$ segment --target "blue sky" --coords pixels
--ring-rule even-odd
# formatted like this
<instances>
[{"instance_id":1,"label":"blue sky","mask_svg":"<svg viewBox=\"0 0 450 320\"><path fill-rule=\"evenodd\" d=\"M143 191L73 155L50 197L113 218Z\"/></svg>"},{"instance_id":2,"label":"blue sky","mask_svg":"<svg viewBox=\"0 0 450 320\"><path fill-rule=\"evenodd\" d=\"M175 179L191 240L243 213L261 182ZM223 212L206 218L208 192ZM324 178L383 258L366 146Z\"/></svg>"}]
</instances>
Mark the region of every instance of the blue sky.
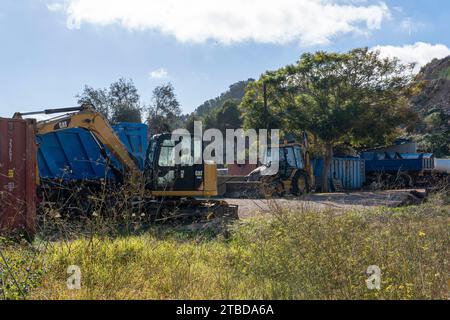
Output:
<instances>
[{"instance_id":1,"label":"blue sky","mask_svg":"<svg viewBox=\"0 0 450 320\"><path fill-rule=\"evenodd\" d=\"M0 0L0 116L10 116L16 111L25 111L51 107L70 106L76 103L75 95L80 92L85 84L95 87L104 87L121 77L133 79L144 101L149 104L152 90L158 84L169 81L173 83L184 111L189 112L207 99L215 97L236 81L259 77L262 72L295 62L303 52L322 49L340 51L362 46L376 47L385 55L396 55L406 62L414 61L423 64L435 57L441 58L450 54L450 0L388 0L383 2L358 0L226 0L164 0Z\"/></svg>"}]
</instances>

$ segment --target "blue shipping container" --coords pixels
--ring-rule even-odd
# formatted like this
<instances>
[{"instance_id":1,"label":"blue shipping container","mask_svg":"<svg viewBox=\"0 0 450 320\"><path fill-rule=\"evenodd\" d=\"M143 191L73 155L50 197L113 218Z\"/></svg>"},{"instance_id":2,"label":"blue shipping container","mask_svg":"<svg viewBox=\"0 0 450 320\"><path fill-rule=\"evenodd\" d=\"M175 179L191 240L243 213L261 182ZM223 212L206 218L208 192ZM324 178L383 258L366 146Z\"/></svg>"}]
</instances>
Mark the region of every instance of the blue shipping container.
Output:
<instances>
[{"instance_id":1,"label":"blue shipping container","mask_svg":"<svg viewBox=\"0 0 450 320\"><path fill-rule=\"evenodd\" d=\"M38 165L41 178L71 180L89 180L114 179L115 176L101 153L101 149L104 148L96 138L88 131L84 129L74 128L76 129L67 129L37 136L38 150ZM147 146L147 126L143 124L131 123L121 123L113 127L113 129L129 152L136 159L140 170L144 169ZM109 150L105 149L112 165L119 170L123 170L122 165L110 154Z\"/></svg>"},{"instance_id":2,"label":"blue shipping container","mask_svg":"<svg viewBox=\"0 0 450 320\"><path fill-rule=\"evenodd\" d=\"M357 158L333 158L329 170L329 186L332 190L332 178L340 180L344 188L344 189L353 190L361 189L365 181L365 161L361 159ZM312 162L314 174L316 180L316 184L320 185L324 163L324 159L314 159Z\"/></svg>"}]
</instances>

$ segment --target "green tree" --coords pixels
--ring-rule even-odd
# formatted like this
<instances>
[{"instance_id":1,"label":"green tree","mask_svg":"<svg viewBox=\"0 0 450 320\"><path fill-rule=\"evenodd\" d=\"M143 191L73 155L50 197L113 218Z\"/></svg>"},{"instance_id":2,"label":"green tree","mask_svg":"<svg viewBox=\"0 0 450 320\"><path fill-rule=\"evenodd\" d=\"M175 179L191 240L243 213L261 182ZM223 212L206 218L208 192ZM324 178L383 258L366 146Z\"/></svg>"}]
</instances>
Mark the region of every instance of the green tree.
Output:
<instances>
[{"instance_id":1,"label":"green tree","mask_svg":"<svg viewBox=\"0 0 450 320\"><path fill-rule=\"evenodd\" d=\"M140 97L136 88L132 80L126 80L122 78L110 85L109 89L95 89L86 85L82 93L77 95L79 105L80 104L91 104L97 111L101 113L113 124L121 122L141 122L141 113L142 109L140 103Z\"/></svg>"},{"instance_id":2,"label":"green tree","mask_svg":"<svg viewBox=\"0 0 450 320\"><path fill-rule=\"evenodd\" d=\"M194 122L196 121L200 121L199 117L196 117L194 113L188 115L186 120L185 123L184 128L187 129L192 135L194 132Z\"/></svg>"},{"instance_id":3,"label":"green tree","mask_svg":"<svg viewBox=\"0 0 450 320\"><path fill-rule=\"evenodd\" d=\"M216 118L217 128L224 133L226 132L226 129L236 129L241 128L242 124L241 115L237 103L231 100L227 100L222 107L218 111L216 114Z\"/></svg>"},{"instance_id":4,"label":"green tree","mask_svg":"<svg viewBox=\"0 0 450 320\"><path fill-rule=\"evenodd\" d=\"M283 125L283 110L289 96L282 88L282 83L284 79L283 69L273 72L267 72L257 81L248 84L245 95L239 107L243 122L244 128L267 129L282 129ZM264 86L266 89L267 104L264 103Z\"/></svg>"},{"instance_id":5,"label":"green tree","mask_svg":"<svg viewBox=\"0 0 450 320\"><path fill-rule=\"evenodd\" d=\"M92 106L99 112L105 116L110 121L110 108L109 104L108 91L105 89L95 89L92 87L86 85L83 90L82 94L75 95L78 100L78 104L82 105L84 104L88 104Z\"/></svg>"},{"instance_id":6,"label":"green tree","mask_svg":"<svg viewBox=\"0 0 450 320\"><path fill-rule=\"evenodd\" d=\"M433 153L437 157L447 157L450 153L450 129L449 131L440 133L426 134L423 138L423 142L419 145L427 151Z\"/></svg>"},{"instance_id":7,"label":"green tree","mask_svg":"<svg viewBox=\"0 0 450 320\"><path fill-rule=\"evenodd\" d=\"M212 128L218 129L225 135L227 129L237 129L242 127L241 113L238 105L235 101L231 99L224 102L224 104L219 108L217 108L208 112L203 116L197 116L195 112L187 118L185 126L189 131L193 131L194 121L201 121L205 130Z\"/></svg>"},{"instance_id":8,"label":"green tree","mask_svg":"<svg viewBox=\"0 0 450 320\"><path fill-rule=\"evenodd\" d=\"M181 110L180 105L176 97L174 88L170 82L166 84L157 87L153 90L152 103L148 109L148 123L150 136L151 135L158 133L171 131L177 128L180 124L180 120Z\"/></svg>"},{"instance_id":9,"label":"green tree","mask_svg":"<svg viewBox=\"0 0 450 320\"><path fill-rule=\"evenodd\" d=\"M249 90L243 100L242 107L246 126L261 126L261 120L256 115L264 116L264 108L262 104L262 84L266 83L269 106L269 123L271 127L279 125L289 131L307 130L320 140L324 146L325 160L322 176L322 191L328 191L328 168L333 156L335 146L345 143L357 148L388 143L402 125L410 129L417 116L409 107L409 98L418 91L413 80L412 65L403 65L396 59L381 59L379 52L370 51L366 48L358 48L345 53L329 53L320 51L313 54L305 53L296 64L263 75L254 88Z\"/></svg>"},{"instance_id":10,"label":"green tree","mask_svg":"<svg viewBox=\"0 0 450 320\"><path fill-rule=\"evenodd\" d=\"M424 122L427 126L427 128L429 131L433 131L440 127L444 121L443 120L443 113L441 112L433 112L424 118Z\"/></svg>"},{"instance_id":11,"label":"green tree","mask_svg":"<svg viewBox=\"0 0 450 320\"><path fill-rule=\"evenodd\" d=\"M122 78L115 82L110 85L108 99L111 110L111 123L126 122L135 122L139 123L142 121L141 114L142 108L140 104L140 97L136 88L132 80L127 80Z\"/></svg>"},{"instance_id":12,"label":"green tree","mask_svg":"<svg viewBox=\"0 0 450 320\"><path fill-rule=\"evenodd\" d=\"M448 125L450 122L450 115L447 114L442 110L438 108L432 108L423 120L425 127L424 134L420 135L419 144L420 149L430 152L434 153L436 157L444 157L450 155L450 128Z\"/></svg>"}]
</instances>

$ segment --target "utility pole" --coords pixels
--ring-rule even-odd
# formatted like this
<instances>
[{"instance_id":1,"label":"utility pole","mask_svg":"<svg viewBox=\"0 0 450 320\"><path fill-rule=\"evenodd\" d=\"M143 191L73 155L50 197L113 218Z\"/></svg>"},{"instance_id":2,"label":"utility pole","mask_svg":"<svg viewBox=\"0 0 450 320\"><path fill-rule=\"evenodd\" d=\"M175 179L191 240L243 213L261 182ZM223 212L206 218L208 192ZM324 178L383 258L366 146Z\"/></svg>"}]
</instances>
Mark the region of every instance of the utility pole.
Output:
<instances>
[{"instance_id":1,"label":"utility pole","mask_svg":"<svg viewBox=\"0 0 450 320\"><path fill-rule=\"evenodd\" d=\"M269 130L268 115L268 109L267 92L267 85L265 80L263 83L263 88L264 106L264 111L265 125L267 130Z\"/></svg>"}]
</instances>

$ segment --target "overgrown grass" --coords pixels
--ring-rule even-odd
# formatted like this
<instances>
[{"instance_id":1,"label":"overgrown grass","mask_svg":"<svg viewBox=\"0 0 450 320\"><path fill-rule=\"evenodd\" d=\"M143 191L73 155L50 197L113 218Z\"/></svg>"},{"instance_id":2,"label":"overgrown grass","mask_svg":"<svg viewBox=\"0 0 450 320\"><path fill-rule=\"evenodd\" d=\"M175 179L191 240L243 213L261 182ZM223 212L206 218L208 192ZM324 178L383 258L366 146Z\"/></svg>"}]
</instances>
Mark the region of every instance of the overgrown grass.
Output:
<instances>
[{"instance_id":1,"label":"overgrown grass","mask_svg":"<svg viewBox=\"0 0 450 320\"><path fill-rule=\"evenodd\" d=\"M425 205L394 209L381 208L341 213L329 212L276 212L269 218L259 218L237 223L233 226L229 237L151 230L139 236L112 237L94 233L72 241L36 242L31 249L23 244L3 244L2 253L16 272L15 281L24 285L19 291L0 260L3 284L9 283L9 291L3 293L5 298L56 299L445 299L449 298L450 260L450 205L441 198L431 201ZM77 265L82 269L82 290L68 290L66 286L68 265ZM381 270L381 290L369 290L366 285L368 265L378 265Z\"/></svg>"}]
</instances>

